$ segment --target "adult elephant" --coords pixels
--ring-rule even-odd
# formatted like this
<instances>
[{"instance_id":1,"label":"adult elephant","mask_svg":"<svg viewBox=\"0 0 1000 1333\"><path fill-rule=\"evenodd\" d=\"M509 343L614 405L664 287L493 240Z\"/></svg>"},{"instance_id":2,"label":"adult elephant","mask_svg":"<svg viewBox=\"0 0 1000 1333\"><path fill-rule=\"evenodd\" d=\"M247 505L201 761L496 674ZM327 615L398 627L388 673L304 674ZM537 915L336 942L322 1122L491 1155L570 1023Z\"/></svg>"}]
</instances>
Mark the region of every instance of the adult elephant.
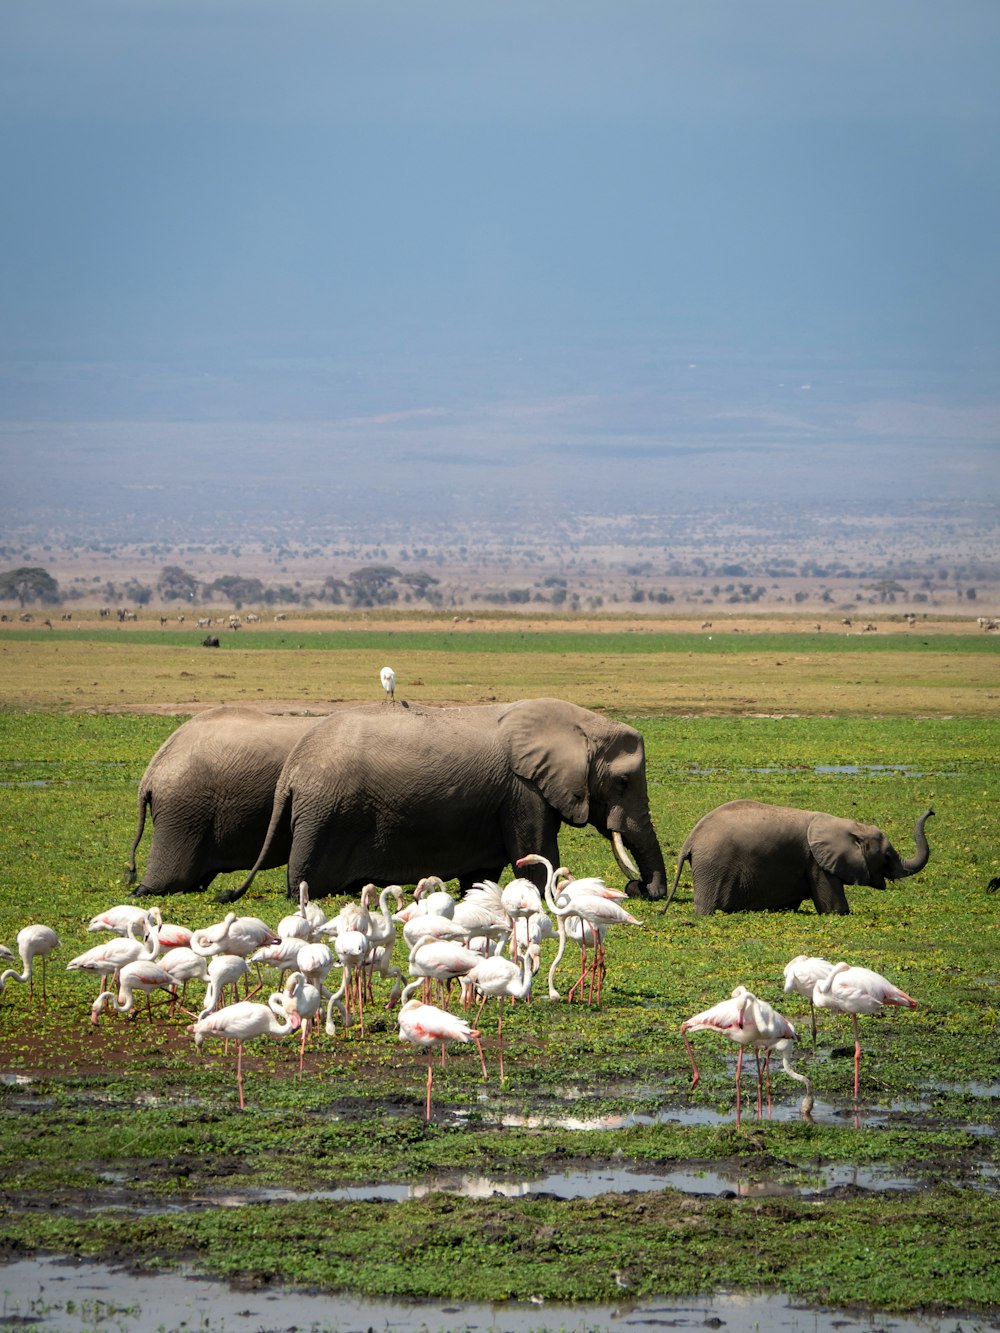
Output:
<instances>
[{"instance_id":1,"label":"adult elephant","mask_svg":"<svg viewBox=\"0 0 1000 1333\"><path fill-rule=\"evenodd\" d=\"M699 820L681 847L676 876L663 910L670 904L686 862L690 862L694 885L694 913L797 909L803 901L812 900L817 913L847 914L850 910L843 885L861 884L884 889L887 881L914 875L925 867L930 853L923 826L933 811L922 814L915 827L916 855L911 859L903 859L880 828L816 811L766 804L752 800L735 800L710 811Z\"/></svg>"},{"instance_id":2,"label":"adult elephant","mask_svg":"<svg viewBox=\"0 0 1000 1333\"><path fill-rule=\"evenodd\" d=\"M504 868L531 851L559 864L557 833L563 823L594 826L612 842L633 896L662 897L666 889L665 867L648 808L643 738L637 730L565 701L544 698L508 704L431 708L384 703L329 716L317 724L291 751L277 783L269 829L258 859L243 884L219 899L232 902L247 889L259 869L273 862L273 848L290 838L288 893L294 898L303 879L313 896L352 892L365 883L411 883L430 873L457 879L464 890L481 877L499 878Z\"/></svg>"},{"instance_id":3,"label":"adult elephant","mask_svg":"<svg viewBox=\"0 0 1000 1333\"><path fill-rule=\"evenodd\" d=\"M137 827L127 872L130 885L135 883L137 851L144 832L147 809L153 820L153 836L147 863L136 894L165 894L206 888L218 874L250 867L255 862L269 822L277 779L291 750L317 722L317 717L281 716L247 705L220 705L197 714L172 733L152 758L139 785ZM269 867L285 863L291 839L279 835L273 840L265 864Z\"/></svg>"}]
</instances>

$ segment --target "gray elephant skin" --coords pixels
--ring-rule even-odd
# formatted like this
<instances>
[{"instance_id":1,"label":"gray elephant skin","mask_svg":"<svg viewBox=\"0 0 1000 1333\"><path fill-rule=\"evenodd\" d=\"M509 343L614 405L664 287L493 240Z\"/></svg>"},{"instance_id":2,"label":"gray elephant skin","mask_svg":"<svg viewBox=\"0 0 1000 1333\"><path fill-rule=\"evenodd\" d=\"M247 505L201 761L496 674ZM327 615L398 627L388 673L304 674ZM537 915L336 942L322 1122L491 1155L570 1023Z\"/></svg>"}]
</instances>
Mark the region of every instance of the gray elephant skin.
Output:
<instances>
[{"instance_id":1,"label":"gray elephant skin","mask_svg":"<svg viewBox=\"0 0 1000 1333\"><path fill-rule=\"evenodd\" d=\"M258 870L274 861L274 847L290 838L287 884L290 897L304 879L312 896L353 892L366 882L411 884L427 874L458 880L463 891L480 878L499 879L505 867L531 851L559 864L558 833L562 824L594 826L614 843L619 839L636 864L629 870L618 846L615 855L629 879L629 895L662 898L666 889L665 867L648 808L643 738L635 729L563 700L536 699L507 704L432 708L388 702L331 715L319 722L290 753L277 783L270 826L259 859L242 885L219 899L232 902L248 888Z\"/></svg>"},{"instance_id":2,"label":"gray elephant skin","mask_svg":"<svg viewBox=\"0 0 1000 1333\"><path fill-rule=\"evenodd\" d=\"M681 847L676 875L665 908L674 896L685 863L689 861L694 882L694 913L795 910L805 901L813 902L816 912L846 914L850 912L844 884L868 885L883 890L887 882L916 874L925 867L930 853L923 826L934 811L923 813L915 826L916 856L904 860L880 828L816 811L766 804L752 800L736 800L715 808L700 819Z\"/></svg>"},{"instance_id":3,"label":"gray elephant skin","mask_svg":"<svg viewBox=\"0 0 1000 1333\"><path fill-rule=\"evenodd\" d=\"M136 854L143 835L148 809L154 825L148 861L135 894L163 894L205 889L219 873L247 869L255 863L270 820L276 783L288 754L319 719L271 714L252 706L223 705L200 712L173 732L151 759L139 786L137 828L128 867L129 884L136 879ZM277 835L270 845L266 866L282 865L286 860L291 839Z\"/></svg>"}]
</instances>

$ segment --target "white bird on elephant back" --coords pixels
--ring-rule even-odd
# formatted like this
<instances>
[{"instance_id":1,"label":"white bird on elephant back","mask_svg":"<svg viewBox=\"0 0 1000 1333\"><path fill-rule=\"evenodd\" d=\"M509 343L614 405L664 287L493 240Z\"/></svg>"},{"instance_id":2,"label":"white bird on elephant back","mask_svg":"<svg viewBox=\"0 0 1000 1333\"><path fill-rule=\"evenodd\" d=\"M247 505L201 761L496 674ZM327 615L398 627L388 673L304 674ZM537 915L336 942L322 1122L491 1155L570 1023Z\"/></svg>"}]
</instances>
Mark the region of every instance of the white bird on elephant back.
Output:
<instances>
[{"instance_id":1,"label":"white bird on elephant back","mask_svg":"<svg viewBox=\"0 0 1000 1333\"><path fill-rule=\"evenodd\" d=\"M390 702L394 702L395 681L396 681L395 671L390 666L384 666L380 672L380 679L382 687L386 694Z\"/></svg>"}]
</instances>

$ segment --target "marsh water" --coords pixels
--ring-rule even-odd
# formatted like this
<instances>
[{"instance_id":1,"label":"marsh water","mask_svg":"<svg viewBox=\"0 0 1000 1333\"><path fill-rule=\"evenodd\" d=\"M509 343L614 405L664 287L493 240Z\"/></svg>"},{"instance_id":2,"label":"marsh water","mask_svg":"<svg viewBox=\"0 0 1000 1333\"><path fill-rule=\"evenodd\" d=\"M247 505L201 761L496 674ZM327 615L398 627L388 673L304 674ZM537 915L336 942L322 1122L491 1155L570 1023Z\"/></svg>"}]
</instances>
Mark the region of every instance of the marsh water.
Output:
<instances>
[{"instance_id":1,"label":"marsh water","mask_svg":"<svg viewBox=\"0 0 1000 1333\"><path fill-rule=\"evenodd\" d=\"M273 1330L308 1330L312 1333L360 1333L377 1329L395 1333L539 1333L545 1330L563 1330L567 1333L595 1333L599 1330L688 1329L725 1329L727 1333L853 1333L975 1333L995 1326L974 1317L903 1317L796 1305L783 1297L718 1294L707 1298L630 1302L625 1290L621 1304L596 1306L548 1303L398 1302L284 1290L245 1291L183 1273L164 1275L135 1275L96 1264L41 1259L16 1262L0 1269L1 1325L14 1328L29 1327L42 1333L86 1333L96 1327L108 1333L269 1333Z\"/></svg>"}]
</instances>

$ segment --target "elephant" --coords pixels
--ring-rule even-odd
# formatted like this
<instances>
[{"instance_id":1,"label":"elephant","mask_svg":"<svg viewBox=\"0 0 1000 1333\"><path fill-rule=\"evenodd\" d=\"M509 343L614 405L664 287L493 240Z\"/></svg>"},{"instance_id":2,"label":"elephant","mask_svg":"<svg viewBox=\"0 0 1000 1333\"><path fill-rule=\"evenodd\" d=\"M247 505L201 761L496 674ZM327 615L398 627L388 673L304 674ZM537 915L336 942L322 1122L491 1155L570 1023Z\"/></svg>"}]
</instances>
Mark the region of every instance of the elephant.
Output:
<instances>
[{"instance_id":1,"label":"elephant","mask_svg":"<svg viewBox=\"0 0 1000 1333\"><path fill-rule=\"evenodd\" d=\"M796 910L803 901L811 900L818 914L850 912L844 884L864 884L883 890L887 881L906 877L922 871L930 855L923 824L935 813L930 809L918 819L915 829L916 856L904 861L880 828L816 811L760 803L754 800L734 800L706 813L690 832L681 849L675 879L663 909L670 905L686 861L692 866L695 913Z\"/></svg>"},{"instance_id":2,"label":"elephant","mask_svg":"<svg viewBox=\"0 0 1000 1333\"><path fill-rule=\"evenodd\" d=\"M207 888L217 874L253 866L268 826L277 779L287 755L317 721L317 717L279 716L248 705L221 705L197 714L172 732L150 761L139 786L137 827L127 871L129 885L136 883L136 854L144 831L147 808L153 820L153 838L144 875L134 894L163 894ZM278 866L287 858L290 838L277 836L268 853L267 866Z\"/></svg>"},{"instance_id":3,"label":"elephant","mask_svg":"<svg viewBox=\"0 0 1000 1333\"><path fill-rule=\"evenodd\" d=\"M383 702L327 716L308 732L289 754L276 786L270 824L260 855L241 886L219 896L229 903L244 893L261 867L274 863L274 849L290 840L286 888L293 899L304 880L312 897L354 892L364 884L413 883L429 873L458 881L463 892L479 879L498 879L504 868L528 853L539 853L556 865L559 861L557 834L562 824L595 826L611 842L632 896L661 898L666 890L665 866L649 812L643 738L637 730L566 701L544 698L494 705L389 707ZM542 884L541 870L533 866L531 873Z\"/></svg>"}]
</instances>

